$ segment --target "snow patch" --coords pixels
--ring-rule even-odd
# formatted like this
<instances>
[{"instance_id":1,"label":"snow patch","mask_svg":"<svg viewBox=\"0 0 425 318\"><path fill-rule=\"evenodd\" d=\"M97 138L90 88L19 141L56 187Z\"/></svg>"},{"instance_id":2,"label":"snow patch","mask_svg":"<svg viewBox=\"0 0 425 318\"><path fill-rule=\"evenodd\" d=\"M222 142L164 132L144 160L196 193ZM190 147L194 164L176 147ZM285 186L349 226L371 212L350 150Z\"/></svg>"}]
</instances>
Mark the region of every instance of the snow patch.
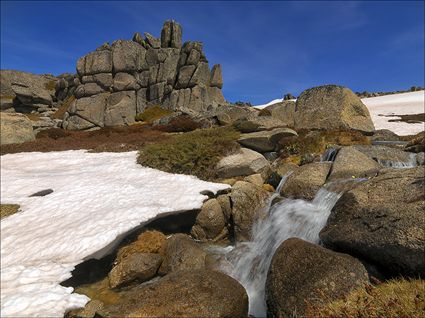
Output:
<instances>
[{"instance_id":1,"label":"snow patch","mask_svg":"<svg viewBox=\"0 0 425 318\"><path fill-rule=\"evenodd\" d=\"M1 157L1 203L19 203L23 211L1 220L1 316L62 317L67 310L84 306L89 299L85 295L72 294L73 288L60 286L61 282L71 277L71 272L78 264L94 255L101 257L98 252L113 242L119 236L162 213L200 208L207 196L199 193L204 190L215 192L230 186L202 181L192 176L171 174L140 166L136 162L137 152L117 153L88 153L84 150L59 152L9 154ZM50 187L54 192L44 197L27 197L31 194Z\"/></svg>"},{"instance_id":2,"label":"snow patch","mask_svg":"<svg viewBox=\"0 0 425 318\"><path fill-rule=\"evenodd\" d=\"M368 108L376 130L383 129L388 129L399 135L413 135L425 130L424 123L389 122L392 119L399 119L401 118L393 115L421 114L425 112L425 91L417 91L413 92L387 95L383 96L367 98L362 99L362 101Z\"/></svg>"}]
</instances>

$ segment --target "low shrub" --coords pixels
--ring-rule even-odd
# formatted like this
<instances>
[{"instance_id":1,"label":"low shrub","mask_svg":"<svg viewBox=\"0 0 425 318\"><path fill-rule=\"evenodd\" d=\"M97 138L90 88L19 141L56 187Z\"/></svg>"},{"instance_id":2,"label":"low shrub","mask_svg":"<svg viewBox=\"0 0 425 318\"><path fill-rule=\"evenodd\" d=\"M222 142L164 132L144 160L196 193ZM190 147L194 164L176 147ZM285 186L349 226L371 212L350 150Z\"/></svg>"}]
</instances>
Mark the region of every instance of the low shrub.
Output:
<instances>
[{"instance_id":1,"label":"low shrub","mask_svg":"<svg viewBox=\"0 0 425 318\"><path fill-rule=\"evenodd\" d=\"M318 307L314 306L310 306L305 317L312 318L379 318L383 317L390 318L425 318L425 281L418 279L414 280L400 279L394 279L376 286L366 286L366 288L359 289L351 293L344 299L331 302L324 306Z\"/></svg>"},{"instance_id":2,"label":"low shrub","mask_svg":"<svg viewBox=\"0 0 425 318\"><path fill-rule=\"evenodd\" d=\"M37 135L37 139L42 138L48 138L56 140L62 138L68 137L72 134L70 132L63 129L57 128L50 128L52 129L47 129L39 132Z\"/></svg>"},{"instance_id":3,"label":"low shrub","mask_svg":"<svg viewBox=\"0 0 425 318\"><path fill-rule=\"evenodd\" d=\"M236 141L239 137L239 133L230 127L219 127L217 128L203 129L173 136L167 140L157 143L144 146L139 152L138 163L145 166L168 172L193 175L205 180L214 180L216 177L215 167L221 158L239 149L239 145Z\"/></svg>"},{"instance_id":4,"label":"low shrub","mask_svg":"<svg viewBox=\"0 0 425 318\"><path fill-rule=\"evenodd\" d=\"M201 128L201 124L198 122L192 119L190 116L186 115L182 115L171 119L169 123L165 125L160 125L153 127L153 129L165 132L188 132Z\"/></svg>"},{"instance_id":5,"label":"low shrub","mask_svg":"<svg viewBox=\"0 0 425 318\"><path fill-rule=\"evenodd\" d=\"M279 145L282 150L282 157L285 157L293 155L298 155L302 157L313 155L321 154L328 148L336 145L341 146L347 146L361 144L370 144L370 141L368 137L357 131L298 131L299 136L295 136L285 137L280 140Z\"/></svg>"},{"instance_id":6,"label":"low shrub","mask_svg":"<svg viewBox=\"0 0 425 318\"><path fill-rule=\"evenodd\" d=\"M141 113L136 115L135 120L138 121L142 121L146 122L151 123L156 120L166 116L172 114L172 111L162 108L159 106L153 106L149 108L148 108Z\"/></svg>"}]
</instances>

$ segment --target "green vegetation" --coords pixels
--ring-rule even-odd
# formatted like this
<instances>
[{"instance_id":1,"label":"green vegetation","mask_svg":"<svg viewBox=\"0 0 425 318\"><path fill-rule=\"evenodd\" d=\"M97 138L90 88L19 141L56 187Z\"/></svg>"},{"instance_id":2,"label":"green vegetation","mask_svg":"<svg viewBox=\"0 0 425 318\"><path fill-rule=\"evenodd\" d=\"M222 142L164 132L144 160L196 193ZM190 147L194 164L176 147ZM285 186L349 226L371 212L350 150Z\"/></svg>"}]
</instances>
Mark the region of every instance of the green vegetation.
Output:
<instances>
[{"instance_id":1,"label":"green vegetation","mask_svg":"<svg viewBox=\"0 0 425 318\"><path fill-rule=\"evenodd\" d=\"M347 146L361 144L370 144L370 140L360 132L356 131L299 131L299 137L295 136L283 138L279 143L283 151L283 157L294 155L297 155L306 158L312 155L322 154L327 148L338 145L339 146Z\"/></svg>"},{"instance_id":2,"label":"green vegetation","mask_svg":"<svg viewBox=\"0 0 425 318\"><path fill-rule=\"evenodd\" d=\"M148 108L143 112L139 114L136 115L135 120L138 121L142 121L146 122L151 123L156 120L166 116L172 114L172 111L164 109L159 106L155 106Z\"/></svg>"},{"instance_id":3,"label":"green vegetation","mask_svg":"<svg viewBox=\"0 0 425 318\"><path fill-rule=\"evenodd\" d=\"M420 318L425 318L425 281L420 279L414 280L396 279L380 284L375 287L371 286L357 290L349 294L345 299L331 302L323 307L318 307L312 306L308 311L306 317L311 318L378 318L384 317L389 318L409 318L413 317Z\"/></svg>"},{"instance_id":4,"label":"green vegetation","mask_svg":"<svg viewBox=\"0 0 425 318\"><path fill-rule=\"evenodd\" d=\"M20 206L16 204L0 204L0 219L2 219L6 217L14 214L19 211Z\"/></svg>"},{"instance_id":5,"label":"green vegetation","mask_svg":"<svg viewBox=\"0 0 425 318\"><path fill-rule=\"evenodd\" d=\"M62 103L62 104L58 109L51 117L54 119L63 119L65 113L69 108L74 101L75 101L75 96L73 95L71 95L67 97L66 98Z\"/></svg>"},{"instance_id":6,"label":"green vegetation","mask_svg":"<svg viewBox=\"0 0 425 318\"><path fill-rule=\"evenodd\" d=\"M205 180L214 180L216 177L215 167L221 158L237 150L240 147L236 141L239 137L239 133L230 127L219 127L215 128L197 130L183 134L175 135L168 139L154 144L147 145L140 150L138 161L139 164L168 172L194 175Z\"/></svg>"}]
</instances>

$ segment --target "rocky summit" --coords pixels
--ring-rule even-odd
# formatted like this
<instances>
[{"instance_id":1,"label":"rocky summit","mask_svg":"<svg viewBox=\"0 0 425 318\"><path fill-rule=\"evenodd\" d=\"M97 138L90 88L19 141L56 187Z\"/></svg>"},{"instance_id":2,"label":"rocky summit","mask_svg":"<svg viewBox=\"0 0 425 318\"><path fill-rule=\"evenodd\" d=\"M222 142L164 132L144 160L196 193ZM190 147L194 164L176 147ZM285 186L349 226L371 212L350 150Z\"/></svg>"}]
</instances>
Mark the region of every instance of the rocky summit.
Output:
<instances>
[{"instance_id":1,"label":"rocky summit","mask_svg":"<svg viewBox=\"0 0 425 318\"><path fill-rule=\"evenodd\" d=\"M187 113L199 114L225 103L221 90L223 83L221 65L214 65L211 69L205 55L202 42L189 41L182 44L182 28L180 24L174 21L166 21L163 26L160 39L148 33L143 37L138 32L134 35L132 40L117 40L110 44L106 43L79 59L76 66L78 75L76 79L79 83L75 90L75 100L65 114L63 128L71 130L77 130L110 126L134 124L136 115L143 112L146 108L158 105L166 109L183 111Z\"/></svg>"}]
</instances>

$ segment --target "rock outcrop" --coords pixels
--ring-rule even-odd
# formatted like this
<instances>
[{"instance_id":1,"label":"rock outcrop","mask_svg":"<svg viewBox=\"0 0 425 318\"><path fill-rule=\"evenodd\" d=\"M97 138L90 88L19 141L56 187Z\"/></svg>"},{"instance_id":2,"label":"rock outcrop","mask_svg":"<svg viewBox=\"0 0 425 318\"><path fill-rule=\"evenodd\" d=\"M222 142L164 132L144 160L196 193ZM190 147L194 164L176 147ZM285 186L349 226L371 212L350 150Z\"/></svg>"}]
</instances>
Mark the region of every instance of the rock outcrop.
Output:
<instances>
[{"instance_id":1,"label":"rock outcrop","mask_svg":"<svg viewBox=\"0 0 425 318\"><path fill-rule=\"evenodd\" d=\"M266 286L266 299L269 317L292 317L295 312L298 317L303 317L308 305L322 305L334 300L342 299L351 291L362 286L368 282L368 273L360 261L346 254L337 253L297 238L292 238L283 242L275 252L268 272Z\"/></svg>"},{"instance_id":2,"label":"rock outcrop","mask_svg":"<svg viewBox=\"0 0 425 318\"><path fill-rule=\"evenodd\" d=\"M0 115L1 141L0 144L3 145L10 144L21 143L34 140L35 138L31 122L25 115L16 113L3 113L3 111Z\"/></svg>"},{"instance_id":3,"label":"rock outcrop","mask_svg":"<svg viewBox=\"0 0 425 318\"><path fill-rule=\"evenodd\" d=\"M358 256L373 264L378 265L384 271L392 275L425 275L425 237L424 198L425 175L424 166L408 169L387 169L381 172L379 176L360 184L355 188L343 194L334 207L326 225L320 234L320 238L328 248Z\"/></svg>"},{"instance_id":4,"label":"rock outcrop","mask_svg":"<svg viewBox=\"0 0 425 318\"><path fill-rule=\"evenodd\" d=\"M211 71L203 50L202 42L186 42L182 45L182 27L174 21L165 21L159 40L146 32L144 40L138 32L131 40L117 40L110 45L105 43L94 51L80 58L77 63L78 78L72 82L81 82L75 89L76 100L65 115L63 127L72 130L80 130L106 126L127 125L134 123L136 115L143 112L147 108L158 105L169 110L177 110L197 114L204 112L225 103L221 90L223 85L221 65L214 65ZM66 87L66 82L61 80L61 87Z\"/></svg>"},{"instance_id":5,"label":"rock outcrop","mask_svg":"<svg viewBox=\"0 0 425 318\"><path fill-rule=\"evenodd\" d=\"M308 89L301 93L296 102L294 121L295 125L295 129L317 129L350 130L357 130L370 133L374 131L374 126L367 108L357 96L349 89L341 86L331 85L325 85Z\"/></svg>"},{"instance_id":6,"label":"rock outcrop","mask_svg":"<svg viewBox=\"0 0 425 318\"><path fill-rule=\"evenodd\" d=\"M148 285L143 285L128 292L117 304L106 307L98 312L101 317L211 317L223 318L227 317L242 318L247 317L248 313L248 297L243 287L234 279L226 275L216 271L189 269L190 270L178 271Z\"/></svg>"}]
</instances>

